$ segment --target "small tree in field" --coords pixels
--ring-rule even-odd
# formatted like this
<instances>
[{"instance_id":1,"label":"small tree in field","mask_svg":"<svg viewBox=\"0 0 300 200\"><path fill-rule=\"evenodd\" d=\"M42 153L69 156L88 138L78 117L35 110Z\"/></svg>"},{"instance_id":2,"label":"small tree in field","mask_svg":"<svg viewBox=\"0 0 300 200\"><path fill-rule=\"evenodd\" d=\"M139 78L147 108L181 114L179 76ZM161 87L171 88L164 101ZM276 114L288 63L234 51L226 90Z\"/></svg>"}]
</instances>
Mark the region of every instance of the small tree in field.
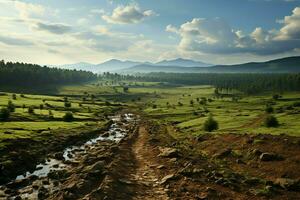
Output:
<instances>
[{"instance_id":1,"label":"small tree in field","mask_svg":"<svg viewBox=\"0 0 300 200\"><path fill-rule=\"evenodd\" d=\"M10 112L15 112L15 106L12 102L12 101L9 100L8 103L7 108L8 108Z\"/></svg>"},{"instance_id":2,"label":"small tree in field","mask_svg":"<svg viewBox=\"0 0 300 200\"><path fill-rule=\"evenodd\" d=\"M1 108L0 111L0 121L4 121L8 120L10 116L10 112L8 108Z\"/></svg>"},{"instance_id":3,"label":"small tree in field","mask_svg":"<svg viewBox=\"0 0 300 200\"><path fill-rule=\"evenodd\" d=\"M218 129L218 122L214 119L213 118L211 114L205 122L203 126L203 129L206 131L210 132Z\"/></svg>"},{"instance_id":4,"label":"small tree in field","mask_svg":"<svg viewBox=\"0 0 300 200\"><path fill-rule=\"evenodd\" d=\"M70 108L71 106L71 102L66 101L65 103L64 101L64 105L66 108Z\"/></svg>"},{"instance_id":5,"label":"small tree in field","mask_svg":"<svg viewBox=\"0 0 300 200\"><path fill-rule=\"evenodd\" d=\"M66 112L64 116L63 115L63 120L66 122L70 122L74 120L74 116L73 116L72 112Z\"/></svg>"},{"instance_id":6,"label":"small tree in field","mask_svg":"<svg viewBox=\"0 0 300 200\"><path fill-rule=\"evenodd\" d=\"M34 108L35 107L31 106L29 107L28 108L28 113L30 114L34 114Z\"/></svg>"},{"instance_id":7,"label":"small tree in field","mask_svg":"<svg viewBox=\"0 0 300 200\"><path fill-rule=\"evenodd\" d=\"M272 115L269 115L265 120L265 126L268 127L278 127L279 125L279 123L276 117Z\"/></svg>"},{"instance_id":8,"label":"small tree in field","mask_svg":"<svg viewBox=\"0 0 300 200\"><path fill-rule=\"evenodd\" d=\"M265 109L266 113L270 113L274 112L274 110L272 106L271 105L267 105Z\"/></svg>"}]
</instances>

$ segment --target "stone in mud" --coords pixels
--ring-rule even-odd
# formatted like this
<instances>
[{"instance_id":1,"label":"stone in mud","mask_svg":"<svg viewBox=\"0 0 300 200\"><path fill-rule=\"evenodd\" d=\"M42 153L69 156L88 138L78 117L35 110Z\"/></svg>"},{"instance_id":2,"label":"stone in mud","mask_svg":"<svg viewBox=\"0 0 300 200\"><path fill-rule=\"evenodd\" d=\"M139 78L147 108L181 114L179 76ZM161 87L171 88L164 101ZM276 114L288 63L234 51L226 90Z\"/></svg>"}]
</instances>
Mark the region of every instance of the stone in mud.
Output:
<instances>
[{"instance_id":1,"label":"stone in mud","mask_svg":"<svg viewBox=\"0 0 300 200\"><path fill-rule=\"evenodd\" d=\"M105 161L99 161L87 169L88 170L90 171L103 170L106 164Z\"/></svg>"},{"instance_id":2,"label":"stone in mud","mask_svg":"<svg viewBox=\"0 0 300 200\"><path fill-rule=\"evenodd\" d=\"M64 160L63 153L64 152L59 152L54 154L54 158L60 160Z\"/></svg>"},{"instance_id":3,"label":"stone in mud","mask_svg":"<svg viewBox=\"0 0 300 200\"><path fill-rule=\"evenodd\" d=\"M162 179L160 183L160 184L164 184L171 180L172 180L176 178L176 175L174 174L170 174L168 175L163 178Z\"/></svg>"},{"instance_id":4,"label":"stone in mud","mask_svg":"<svg viewBox=\"0 0 300 200\"><path fill-rule=\"evenodd\" d=\"M285 159L280 155L273 153L262 153L259 158L260 158L261 161L281 161Z\"/></svg>"},{"instance_id":5,"label":"stone in mud","mask_svg":"<svg viewBox=\"0 0 300 200\"><path fill-rule=\"evenodd\" d=\"M48 191L45 187L41 187L38 192L38 199L45 199L49 196Z\"/></svg>"},{"instance_id":6,"label":"stone in mud","mask_svg":"<svg viewBox=\"0 0 300 200\"><path fill-rule=\"evenodd\" d=\"M133 184L133 182L129 180L125 179L119 179L119 182L125 184L129 185Z\"/></svg>"},{"instance_id":7,"label":"stone in mud","mask_svg":"<svg viewBox=\"0 0 300 200\"><path fill-rule=\"evenodd\" d=\"M52 179L58 180L59 179L63 179L67 177L68 177L69 173L68 174L67 170L60 170L58 171L50 171L48 175L49 178Z\"/></svg>"},{"instance_id":8,"label":"stone in mud","mask_svg":"<svg viewBox=\"0 0 300 200\"><path fill-rule=\"evenodd\" d=\"M213 156L214 158L221 159L229 156L230 154L231 156L232 150L230 149L225 149L225 150L221 152L214 155Z\"/></svg>"},{"instance_id":9,"label":"stone in mud","mask_svg":"<svg viewBox=\"0 0 300 200\"><path fill-rule=\"evenodd\" d=\"M47 179L42 181L43 185L49 185L49 180Z\"/></svg>"},{"instance_id":10,"label":"stone in mud","mask_svg":"<svg viewBox=\"0 0 300 200\"><path fill-rule=\"evenodd\" d=\"M156 168L158 169L162 169L166 167L164 165L160 165Z\"/></svg>"},{"instance_id":11,"label":"stone in mud","mask_svg":"<svg viewBox=\"0 0 300 200\"><path fill-rule=\"evenodd\" d=\"M17 196L13 199L16 200L21 200L23 199L19 196Z\"/></svg>"},{"instance_id":12,"label":"stone in mud","mask_svg":"<svg viewBox=\"0 0 300 200\"><path fill-rule=\"evenodd\" d=\"M284 189L286 189L292 191L299 191L300 189L300 181L298 180L291 179L285 178L277 178L274 182L274 184L279 186L283 188Z\"/></svg>"},{"instance_id":13,"label":"stone in mud","mask_svg":"<svg viewBox=\"0 0 300 200\"><path fill-rule=\"evenodd\" d=\"M11 189L16 189L22 187L23 187L29 184L30 180L29 182L29 179L23 179L19 180L16 180L7 184L7 187Z\"/></svg>"},{"instance_id":14,"label":"stone in mud","mask_svg":"<svg viewBox=\"0 0 300 200\"><path fill-rule=\"evenodd\" d=\"M179 157L179 154L177 150L173 148L160 148L161 153L159 155L160 157L175 158Z\"/></svg>"}]
</instances>

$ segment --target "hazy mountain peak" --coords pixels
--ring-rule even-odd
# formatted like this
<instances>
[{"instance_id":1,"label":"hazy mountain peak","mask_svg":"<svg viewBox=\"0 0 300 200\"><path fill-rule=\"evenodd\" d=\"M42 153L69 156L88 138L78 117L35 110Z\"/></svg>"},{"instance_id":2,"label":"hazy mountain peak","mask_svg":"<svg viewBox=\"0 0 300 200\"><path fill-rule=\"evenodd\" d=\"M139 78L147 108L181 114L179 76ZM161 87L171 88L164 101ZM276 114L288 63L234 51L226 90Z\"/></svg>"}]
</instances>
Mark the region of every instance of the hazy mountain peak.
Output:
<instances>
[{"instance_id":1,"label":"hazy mountain peak","mask_svg":"<svg viewBox=\"0 0 300 200\"><path fill-rule=\"evenodd\" d=\"M211 64L205 63L200 61L196 61L188 59L180 58L175 58L177 59L168 60L164 60L157 63L156 63L157 65L166 66L172 66L189 67L204 67L211 66Z\"/></svg>"}]
</instances>

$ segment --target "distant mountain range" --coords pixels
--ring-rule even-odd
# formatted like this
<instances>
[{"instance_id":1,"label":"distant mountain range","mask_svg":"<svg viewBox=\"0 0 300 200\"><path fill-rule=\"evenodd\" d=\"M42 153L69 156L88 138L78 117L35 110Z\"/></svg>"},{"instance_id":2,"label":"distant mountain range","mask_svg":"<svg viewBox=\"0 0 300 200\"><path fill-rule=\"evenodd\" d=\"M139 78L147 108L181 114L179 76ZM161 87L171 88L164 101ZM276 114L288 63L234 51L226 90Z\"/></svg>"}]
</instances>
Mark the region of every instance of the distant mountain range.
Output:
<instances>
[{"instance_id":1,"label":"distant mountain range","mask_svg":"<svg viewBox=\"0 0 300 200\"><path fill-rule=\"evenodd\" d=\"M213 66L210 64L205 63L198 61L191 60L179 58L178 59L170 60L164 60L160 62L156 63L145 62L125 61L114 59L98 64L94 64L83 62L73 64L59 65L58 66L50 65L50 67L57 67L67 69L71 69L82 70L91 71L96 73L107 72L115 72L122 71L129 68L140 65L154 66L177 66L186 68L187 67L204 67Z\"/></svg>"},{"instance_id":2,"label":"distant mountain range","mask_svg":"<svg viewBox=\"0 0 300 200\"><path fill-rule=\"evenodd\" d=\"M160 62L154 64L157 66L171 66L188 67L207 67L212 66L212 64L208 64L200 61L189 60L187 59L177 58L179 59L171 60L164 60Z\"/></svg>"},{"instance_id":3,"label":"distant mountain range","mask_svg":"<svg viewBox=\"0 0 300 200\"><path fill-rule=\"evenodd\" d=\"M191 67L169 66L147 65L143 64L139 65L120 71L122 73L147 73L154 72L189 73L300 73L300 55L295 57L290 57L273 60L265 62L254 62L242 64L232 65L218 65L207 67Z\"/></svg>"},{"instance_id":4,"label":"distant mountain range","mask_svg":"<svg viewBox=\"0 0 300 200\"><path fill-rule=\"evenodd\" d=\"M130 61L122 61L115 59L110 60L100 64L79 63L75 64L56 66L57 67L68 69L73 69L91 71L96 73L107 72L127 73L131 74L136 73L164 72L175 73L300 73L300 56L296 56L294 57L288 57L269 61L265 62L253 62L241 64L231 65L213 65L205 63L198 61L189 60L180 58L172 60L165 60L157 63L153 63L145 62L145 63Z\"/></svg>"}]
</instances>

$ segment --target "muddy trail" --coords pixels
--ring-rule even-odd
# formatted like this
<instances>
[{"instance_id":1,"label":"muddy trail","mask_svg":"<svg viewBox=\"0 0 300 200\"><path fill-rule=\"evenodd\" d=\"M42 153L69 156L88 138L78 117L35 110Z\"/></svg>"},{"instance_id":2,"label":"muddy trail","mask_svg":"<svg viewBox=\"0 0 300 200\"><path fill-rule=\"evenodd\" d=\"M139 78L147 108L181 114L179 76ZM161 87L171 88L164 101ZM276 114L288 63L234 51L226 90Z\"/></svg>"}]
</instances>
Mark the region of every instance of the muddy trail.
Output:
<instances>
[{"instance_id":1,"label":"muddy trail","mask_svg":"<svg viewBox=\"0 0 300 200\"><path fill-rule=\"evenodd\" d=\"M156 123L150 120L140 119L137 115L129 114L124 114L111 117L113 122L107 132L101 132L96 138L90 139L80 146L70 146L54 158L47 158L44 163L37 165L35 171L18 176L14 181L0 187L0 199L45 199L58 200L62 199L111 200L143 200L197 199L300 199L300 142L299 138L282 135L278 136L266 135L243 135L231 134L217 135L207 134L195 137L174 138L175 129L170 125Z\"/></svg>"}]
</instances>

